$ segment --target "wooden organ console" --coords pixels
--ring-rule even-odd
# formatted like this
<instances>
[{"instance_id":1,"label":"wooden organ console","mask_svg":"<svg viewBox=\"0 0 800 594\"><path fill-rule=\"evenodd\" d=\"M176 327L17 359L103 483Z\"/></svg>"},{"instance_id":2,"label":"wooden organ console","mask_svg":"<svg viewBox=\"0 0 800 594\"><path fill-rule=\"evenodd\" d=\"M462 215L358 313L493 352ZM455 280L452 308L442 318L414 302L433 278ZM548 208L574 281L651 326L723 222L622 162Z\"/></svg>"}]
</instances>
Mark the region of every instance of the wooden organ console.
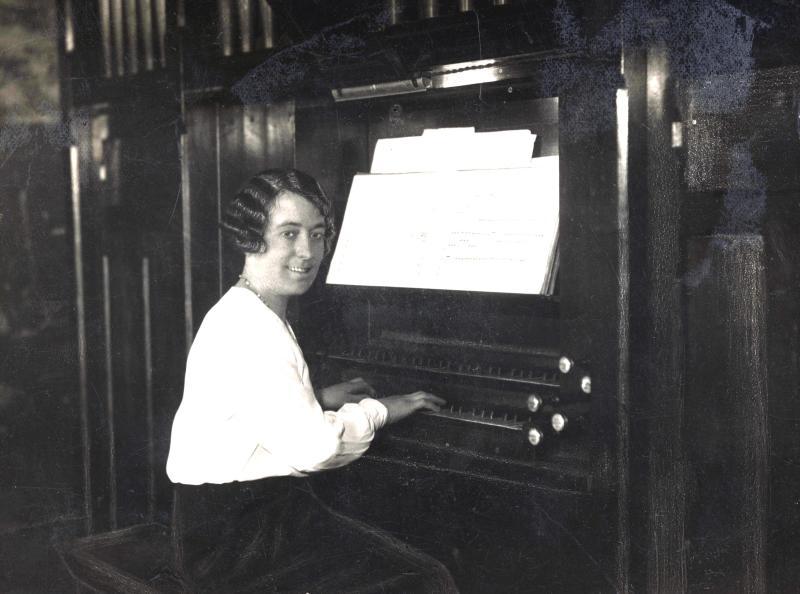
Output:
<instances>
[{"instance_id":1,"label":"wooden organ console","mask_svg":"<svg viewBox=\"0 0 800 594\"><path fill-rule=\"evenodd\" d=\"M448 404L440 413L425 413L382 432L363 460L341 473L317 477L317 489L336 506L401 535L446 563L466 591L531 591L613 590L617 467L618 371L621 357L618 324L624 289L619 272L626 247L618 225L624 218L625 161L619 146L616 83L605 88L609 122L601 132L580 119L584 94L565 88L557 97L543 93L535 75L548 63L583 59L552 55L516 57L487 66L459 64L478 81L482 76L491 82L412 94L347 101L323 108L329 115L313 127L314 148L306 145L303 136L305 110L297 106L295 148L298 164L324 176L318 164L336 162L342 146L324 139L327 133L360 145L359 160L342 164L351 172L368 171L370 154L379 138L419 135L425 126L474 126L477 131L527 128L537 135L536 154L559 156L561 185L560 263L557 292L552 296L321 285L300 301L296 328L319 386L363 376L384 395L424 389L446 398ZM601 66L614 81L621 82L617 63ZM338 182L343 189L349 186L346 172ZM499 72L513 72L507 81Z\"/></svg>"}]
</instances>

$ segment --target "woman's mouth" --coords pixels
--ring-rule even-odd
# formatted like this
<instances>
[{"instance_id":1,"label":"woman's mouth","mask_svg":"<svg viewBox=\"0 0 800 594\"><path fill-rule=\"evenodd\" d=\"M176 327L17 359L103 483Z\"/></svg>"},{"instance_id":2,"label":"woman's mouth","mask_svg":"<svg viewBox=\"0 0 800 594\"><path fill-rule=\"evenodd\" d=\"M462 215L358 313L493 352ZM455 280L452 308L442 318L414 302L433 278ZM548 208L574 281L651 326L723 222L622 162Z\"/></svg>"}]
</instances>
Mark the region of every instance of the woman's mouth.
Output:
<instances>
[{"instance_id":1,"label":"woman's mouth","mask_svg":"<svg viewBox=\"0 0 800 594\"><path fill-rule=\"evenodd\" d=\"M300 274L305 274L309 273L312 269L312 267L306 267L288 266L288 269L292 272Z\"/></svg>"}]
</instances>

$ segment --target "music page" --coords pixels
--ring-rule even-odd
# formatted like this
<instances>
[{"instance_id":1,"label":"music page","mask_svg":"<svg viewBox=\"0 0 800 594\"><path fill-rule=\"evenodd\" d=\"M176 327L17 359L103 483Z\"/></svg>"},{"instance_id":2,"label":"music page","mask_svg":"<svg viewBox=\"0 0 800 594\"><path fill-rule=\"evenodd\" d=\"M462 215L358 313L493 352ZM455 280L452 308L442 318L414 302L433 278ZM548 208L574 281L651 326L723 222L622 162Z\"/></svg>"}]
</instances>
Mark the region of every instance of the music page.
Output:
<instances>
[{"instance_id":1,"label":"music page","mask_svg":"<svg viewBox=\"0 0 800 594\"><path fill-rule=\"evenodd\" d=\"M376 144L370 172L383 174L451 170L465 170L511 168L529 166L536 136L527 129L484 132L475 132L474 128L441 128L424 130L423 135L417 136L379 139Z\"/></svg>"},{"instance_id":2,"label":"music page","mask_svg":"<svg viewBox=\"0 0 800 594\"><path fill-rule=\"evenodd\" d=\"M361 175L354 178L338 242L327 277L330 284L532 294L541 294L546 283L557 236L559 199L558 156L533 159L528 167L506 169Z\"/></svg>"}]
</instances>

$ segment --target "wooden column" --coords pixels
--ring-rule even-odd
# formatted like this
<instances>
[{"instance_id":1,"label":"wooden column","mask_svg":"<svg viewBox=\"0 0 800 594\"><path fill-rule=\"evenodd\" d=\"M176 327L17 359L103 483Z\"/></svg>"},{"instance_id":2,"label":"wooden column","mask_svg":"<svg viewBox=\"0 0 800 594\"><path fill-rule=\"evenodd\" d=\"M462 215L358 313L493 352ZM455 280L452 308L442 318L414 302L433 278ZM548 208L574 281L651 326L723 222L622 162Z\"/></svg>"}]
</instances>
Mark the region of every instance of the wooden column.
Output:
<instances>
[{"instance_id":1,"label":"wooden column","mask_svg":"<svg viewBox=\"0 0 800 594\"><path fill-rule=\"evenodd\" d=\"M684 371L681 228L682 174L680 157L672 145L672 123L675 118L670 65L666 46L654 46L627 50L625 56L625 77L630 96L629 161L630 248L631 262L630 352L631 384L630 414L631 434L630 508L632 533L631 566L634 591L661 592L684 592L687 587L685 552L685 498L683 448Z\"/></svg>"}]
</instances>

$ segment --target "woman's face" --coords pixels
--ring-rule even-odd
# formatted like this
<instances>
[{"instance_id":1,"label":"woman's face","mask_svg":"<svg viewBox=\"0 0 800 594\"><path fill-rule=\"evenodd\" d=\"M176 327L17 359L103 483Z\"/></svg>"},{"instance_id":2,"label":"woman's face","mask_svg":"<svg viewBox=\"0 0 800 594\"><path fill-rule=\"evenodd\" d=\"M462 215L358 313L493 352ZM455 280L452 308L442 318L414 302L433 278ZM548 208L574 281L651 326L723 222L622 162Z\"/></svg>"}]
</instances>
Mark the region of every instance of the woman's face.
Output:
<instances>
[{"instance_id":1,"label":"woman's face","mask_svg":"<svg viewBox=\"0 0 800 594\"><path fill-rule=\"evenodd\" d=\"M266 252L254 256L254 262L266 293L265 297L271 296L280 298L303 294L312 286L325 252L325 220L317 208L309 201L295 193L286 191L278 195L269 214L269 223L265 232Z\"/></svg>"}]
</instances>

